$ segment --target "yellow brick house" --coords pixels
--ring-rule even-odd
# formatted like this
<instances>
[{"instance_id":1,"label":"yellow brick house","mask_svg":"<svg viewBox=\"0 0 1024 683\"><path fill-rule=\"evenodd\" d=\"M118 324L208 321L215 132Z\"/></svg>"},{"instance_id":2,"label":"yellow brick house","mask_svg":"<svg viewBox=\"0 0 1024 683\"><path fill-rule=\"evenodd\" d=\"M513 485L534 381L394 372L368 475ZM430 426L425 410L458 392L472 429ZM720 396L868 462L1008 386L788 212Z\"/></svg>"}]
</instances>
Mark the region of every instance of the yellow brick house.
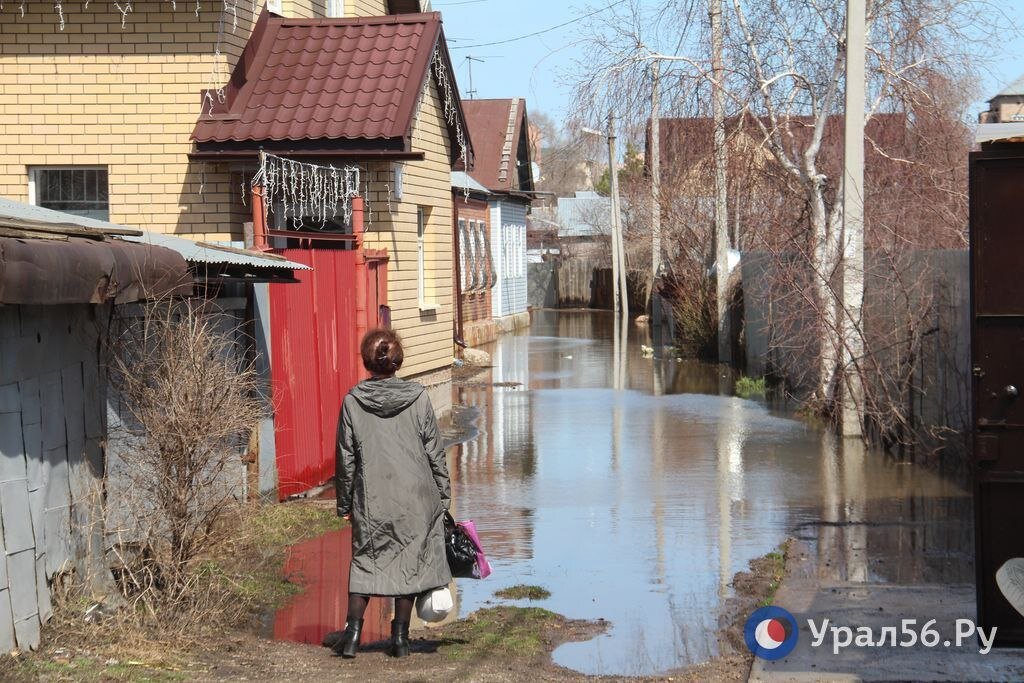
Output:
<instances>
[{"instance_id":1,"label":"yellow brick house","mask_svg":"<svg viewBox=\"0 0 1024 683\"><path fill-rule=\"evenodd\" d=\"M112 1L94 0L89 3L4 3L0 15L0 196L210 243L242 244L244 223L253 219L247 185L259 167L259 153L311 164L359 168L358 193L365 201L365 247L387 252L387 297L391 322L406 341L407 361L402 373L427 385L440 412L450 404L453 313L450 170L455 160L473 158L438 13L425 12L430 2L379 0L176 2L165 0L122 2L123 14ZM254 100L255 83L265 88Z\"/></svg>"}]
</instances>

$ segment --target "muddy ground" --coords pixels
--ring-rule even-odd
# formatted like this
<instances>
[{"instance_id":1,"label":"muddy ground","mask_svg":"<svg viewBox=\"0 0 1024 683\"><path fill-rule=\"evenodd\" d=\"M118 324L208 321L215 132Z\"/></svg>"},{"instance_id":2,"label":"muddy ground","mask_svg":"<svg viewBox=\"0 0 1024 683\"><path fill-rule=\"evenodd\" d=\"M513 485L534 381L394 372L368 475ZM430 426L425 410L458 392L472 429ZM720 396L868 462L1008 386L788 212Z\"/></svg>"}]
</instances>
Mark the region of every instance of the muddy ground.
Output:
<instances>
[{"instance_id":1,"label":"muddy ground","mask_svg":"<svg viewBox=\"0 0 1024 683\"><path fill-rule=\"evenodd\" d=\"M343 660L322 647L269 640L260 636L255 624L207 635L203 643L184 651L173 644L150 643L143 649L134 641L130 647L104 637L91 642L76 630L71 641L68 632L49 627L42 650L0 661L0 679L15 681L142 681L278 681L308 679L414 681L447 680L497 681L548 681L597 680L552 664L550 653L561 643L592 638L607 629L608 623L570 620L542 609L505 606L484 609L446 627L413 633L413 653L400 661L385 655L383 642L364 645L356 659ZM722 655L714 660L659 676L631 680L720 681L746 680L753 659L743 644L742 627L748 615L758 606L770 601L782 575L783 555L774 553L754 561L749 572L737 574L733 583L736 594L726 604L720 619L719 645Z\"/></svg>"}]
</instances>

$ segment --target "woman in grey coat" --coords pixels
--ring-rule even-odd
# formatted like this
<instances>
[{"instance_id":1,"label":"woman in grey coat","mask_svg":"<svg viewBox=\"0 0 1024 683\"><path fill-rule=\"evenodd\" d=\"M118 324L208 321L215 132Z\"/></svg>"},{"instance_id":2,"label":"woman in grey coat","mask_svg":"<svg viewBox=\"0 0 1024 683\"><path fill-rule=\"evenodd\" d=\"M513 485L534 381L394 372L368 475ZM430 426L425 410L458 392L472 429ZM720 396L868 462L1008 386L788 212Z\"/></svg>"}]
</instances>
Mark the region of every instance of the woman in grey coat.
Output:
<instances>
[{"instance_id":1,"label":"woman in grey coat","mask_svg":"<svg viewBox=\"0 0 1024 683\"><path fill-rule=\"evenodd\" d=\"M444 513L450 504L450 480L434 411L422 385L394 377L405 358L399 337L391 330L375 330L365 334L360 347L362 361L372 377L356 385L344 399L339 420L336 456L337 511L352 522L352 559L349 577L349 603L346 630L331 644L336 653L348 658L355 656L369 596L395 597L395 609L389 653L399 658L409 653L408 629L415 598L419 594L447 585L451 580L444 544Z\"/></svg>"}]
</instances>

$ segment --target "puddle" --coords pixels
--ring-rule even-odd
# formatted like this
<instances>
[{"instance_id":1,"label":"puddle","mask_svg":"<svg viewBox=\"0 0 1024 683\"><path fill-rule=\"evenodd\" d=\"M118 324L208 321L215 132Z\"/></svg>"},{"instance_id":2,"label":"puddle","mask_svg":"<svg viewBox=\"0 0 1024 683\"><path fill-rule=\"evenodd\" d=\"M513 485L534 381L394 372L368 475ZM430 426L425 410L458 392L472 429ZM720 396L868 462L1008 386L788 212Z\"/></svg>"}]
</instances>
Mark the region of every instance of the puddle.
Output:
<instances>
[{"instance_id":1,"label":"puddle","mask_svg":"<svg viewBox=\"0 0 1024 683\"><path fill-rule=\"evenodd\" d=\"M592 641L562 645L552 655L557 663L587 674L634 675L660 673L717 656L718 608L730 594L730 578L793 533L812 543L824 570L849 581L971 581L970 497L966 491L929 471L895 463L855 446L839 447L834 438L764 404L723 395L732 385L717 366L641 358L642 330L633 327L625 353L618 353L611 314L541 311L528 332L505 336L490 348L493 366L456 391L455 402L478 412L478 431L451 452L455 514L475 521L495 572L488 580L458 582L460 616L497 602L493 591L518 583L543 585L553 596L536 604L573 618L608 619L613 627ZM297 547L289 562L325 578L278 615L275 636L312 642L344 622L346 543L337 538L318 548L315 541Z\"/></svg>"},{"instance_id":2,"label":"puddle","mask_svg":"<svg viewBox=\"0 0 1024 683\"><path fill-rule=\"evenodd\" d=\"M320 645L325 633L345 627L348 597L348 569L351 558L351 526L298 544L289 549L284 571L288 580L303 586L304 590L275 613L273 620L273 639ZM390 602L380 598L370 599L364 619L362 643L368 643L390 637Z\"/></svg>"}]
</instances>

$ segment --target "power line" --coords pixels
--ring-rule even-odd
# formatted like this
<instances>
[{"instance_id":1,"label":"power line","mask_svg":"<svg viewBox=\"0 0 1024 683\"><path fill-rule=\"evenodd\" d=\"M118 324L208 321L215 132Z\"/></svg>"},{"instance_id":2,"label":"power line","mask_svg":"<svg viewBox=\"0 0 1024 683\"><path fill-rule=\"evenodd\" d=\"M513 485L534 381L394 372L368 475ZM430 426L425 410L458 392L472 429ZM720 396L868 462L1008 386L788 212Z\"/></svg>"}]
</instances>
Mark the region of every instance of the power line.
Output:
<instances>
[{"instance_id":1,"label":"power line","mask_svg":"<svg viewBox=\"0 0 1024 683\"><path fill-rule=\"evenodd\" d=\"M454 46L449 49L453 50L467 49L499 45L515 42L547 33L599 14L627 1L625 0L617 0L602 8L560 24L545 29L509 39L464 46Z\"/></svg>"}]
</instances>

